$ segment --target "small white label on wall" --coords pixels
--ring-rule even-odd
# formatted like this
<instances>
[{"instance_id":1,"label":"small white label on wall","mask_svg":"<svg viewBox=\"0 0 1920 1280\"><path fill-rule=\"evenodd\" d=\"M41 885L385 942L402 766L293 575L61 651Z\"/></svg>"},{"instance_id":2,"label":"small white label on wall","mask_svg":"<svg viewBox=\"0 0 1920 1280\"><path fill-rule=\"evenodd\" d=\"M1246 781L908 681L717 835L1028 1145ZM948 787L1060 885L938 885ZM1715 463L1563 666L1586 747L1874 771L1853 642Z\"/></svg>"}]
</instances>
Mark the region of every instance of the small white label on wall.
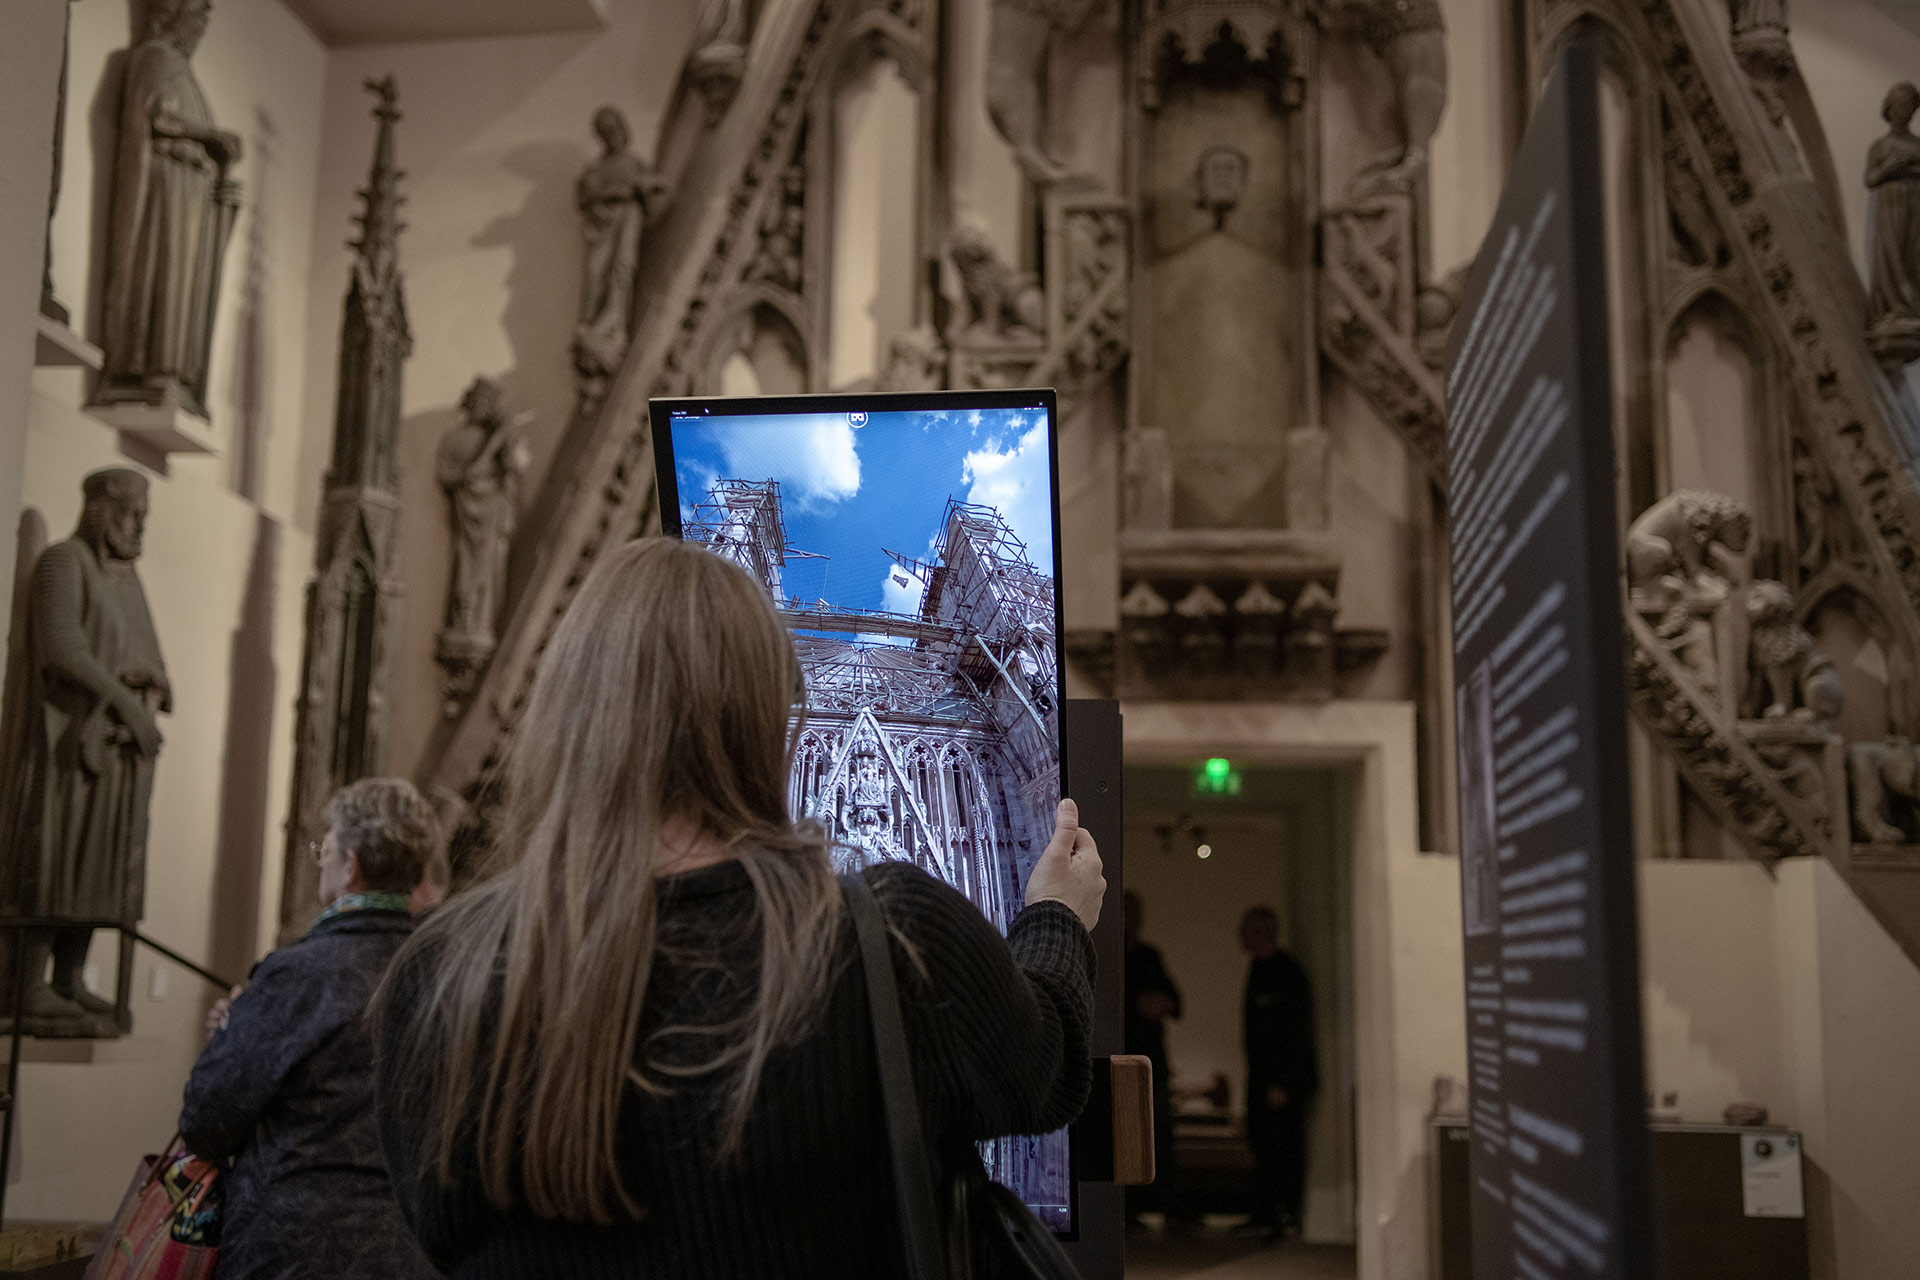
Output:
<instances>
[{"instance_id":1,"label":"small white label on wall","mask_svg":"<svg viewBox=\"0 0 1920 1280\"><path fill-rule=\"evenodd\" d=\"M161 1001L165 999L167 992L169 971L166 965L155 964L149 974L148 994L151 1001Z\"/></svg>"},{"instance_id":2,"label":"small white label on wall","mask_svg":"<svg viewBox=\"0 0 1920 1280\"><path fill-rule=\"evenodd\" d=\"M1749 1217L1777 1217L1800 1218L1805 1216L1800 1142L1798 1135L1781 1133L1741 1134L1744 1213Z\"/></svg>"}]
</instances>

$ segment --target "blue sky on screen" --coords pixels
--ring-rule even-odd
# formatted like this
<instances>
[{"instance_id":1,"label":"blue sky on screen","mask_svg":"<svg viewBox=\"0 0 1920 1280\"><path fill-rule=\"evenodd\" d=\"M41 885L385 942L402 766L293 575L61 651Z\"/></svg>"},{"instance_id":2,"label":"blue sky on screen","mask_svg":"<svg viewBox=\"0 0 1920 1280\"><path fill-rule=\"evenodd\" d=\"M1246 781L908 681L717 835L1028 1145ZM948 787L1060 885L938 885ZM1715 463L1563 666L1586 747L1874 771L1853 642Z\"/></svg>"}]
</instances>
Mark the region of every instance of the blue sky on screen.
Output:
<instances>
[{"instance_id":1,"label":"blue sky on screen","mask_svg":"<svg viewBox=\"0 0 1920 1280\"><path fill-rule=\"evenodd\" d=\"M856 429L845 414L676 416L671 430L683 520L717 477L780 481L789 547L826 556L826 560L789 559L784 580L789 596L806 604L821 598L838 607L913 612L924 587L885 556L886 549L929 561L948 497L995 506L1025 544L1030 558L1044 573L1052 570L1052 535L1045 412L1039 408L877 413Z\"/></svg>"}]
</instances>

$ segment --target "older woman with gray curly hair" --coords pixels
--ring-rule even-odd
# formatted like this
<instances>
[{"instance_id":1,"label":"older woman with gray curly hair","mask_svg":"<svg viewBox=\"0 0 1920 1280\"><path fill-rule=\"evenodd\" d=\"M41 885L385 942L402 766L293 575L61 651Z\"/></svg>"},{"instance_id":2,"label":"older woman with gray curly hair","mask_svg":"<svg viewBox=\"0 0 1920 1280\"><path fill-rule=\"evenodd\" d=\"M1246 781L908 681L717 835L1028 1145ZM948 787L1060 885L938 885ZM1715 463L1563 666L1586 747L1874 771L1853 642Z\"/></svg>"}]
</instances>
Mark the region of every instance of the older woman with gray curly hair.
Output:
<instances>
[{"instance_id":1,"label":"older woman with gray curly hair","mask_svg":"<svg viewBox=\"0 0 1920 1280\"><path fill-rule=\"evenodd\" d=\"M436 1274L405 1229L389 1183L375 1125L373 1049L364 1014L392 959L413 931L410 904L439 853L439 823L425 798L406 780L369 777L340 790L325 807L326 834L309 849L319 868L319 916L303 938L270 954L256 965L247 984L217 1003L209 1018L211 1036L188 1081L178 1128L192 1152L224 1166L220 1280L280 1280L431 1277Z\"/></svg>"}]
</instances>

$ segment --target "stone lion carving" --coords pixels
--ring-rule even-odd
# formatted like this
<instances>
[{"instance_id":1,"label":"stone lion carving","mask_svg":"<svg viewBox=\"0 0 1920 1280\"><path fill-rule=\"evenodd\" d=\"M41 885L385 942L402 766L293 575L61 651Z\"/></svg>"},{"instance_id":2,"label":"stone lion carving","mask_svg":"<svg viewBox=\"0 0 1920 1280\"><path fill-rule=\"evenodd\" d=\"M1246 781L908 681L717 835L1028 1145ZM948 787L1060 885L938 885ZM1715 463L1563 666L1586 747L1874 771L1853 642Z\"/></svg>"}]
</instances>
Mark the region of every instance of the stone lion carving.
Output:
<instances>
[{"instance_id":1,"label":"stone lion carving","mask_svg":"<svg viewBox=\"0 0 1920 1280\"><path fill-rule=\"evenodd\" d=\"M1045 298L1034 277L1000 261L983 232L973 226L956 227L949 240L948 251L961 280L968 312L967 332L970 337L984 337L1006 342L1035 341L1045 332Z\"/></svg>"},{"instance_id":2,"label":"stone lion carving","mask_svg":"<svg viewBox=\"0 0 1920 1280\"><path fill-rule=\"evenodd\" d=\"M1766 719L1793 716L1822 723L1832 722L1841 712L1845 690L1832 661L1815 647L1813 637L1796 617L1792 593L1778 581L1764 580L1752 583L1747 596L1750 654L1756 678L1750 697L1753 705Z\"/></svg>"},{"instance_id":3,"label":"stone lion carving","mask_svg":"<svg viewBox=\"0 0 1920 1280\"><path fill-rule=\"evenodd\" d=\"M1680 490L1654 503L1633 522L1626 535L1625 550L1630 585L1637 587L1673 586L1682 587L1701 586L1703 576L1724 577L1715 547L1732 557L1746 554L1752 535L1752 516L1744 504L1723 495L1697 490Z\"/></svg>"},{"instance_id":4,"label":"stone lion carving","mask_svg":"<svg viewBox=\"0 0 1920 1280\"><path fill-rule=\"evenodd\" d=\"M1920 794L1920 750L1906 737L1895 737L1882 741L1855 742L1847 748L1847 761L1855 832L1871 843L1908 844L1909 837L1896 820L1912 821Z\"/></svg>"}]
</instances>

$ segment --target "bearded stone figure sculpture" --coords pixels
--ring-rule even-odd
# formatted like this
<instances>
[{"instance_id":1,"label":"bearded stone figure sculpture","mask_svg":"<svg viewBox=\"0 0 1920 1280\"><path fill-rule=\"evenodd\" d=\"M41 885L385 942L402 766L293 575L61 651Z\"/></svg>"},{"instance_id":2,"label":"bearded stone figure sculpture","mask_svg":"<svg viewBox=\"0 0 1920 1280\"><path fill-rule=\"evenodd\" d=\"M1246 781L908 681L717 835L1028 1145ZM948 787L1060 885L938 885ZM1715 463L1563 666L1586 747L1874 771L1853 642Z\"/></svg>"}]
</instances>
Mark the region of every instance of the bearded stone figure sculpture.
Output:
<instances>
[{"instance_id":1,"label":"bearded stone figure sculpture","mask_svg":"<svg viewBox=\"0 0 1920 1280\"><path fill-rule=\"evenodd\" d=\"M18 740L7 744L1 839L7 852L4 881L7 912L53 919L139 921L143 911L148 807L155 759L162 742L155 713L171 711L171 691L135 562L141 553L148 506L148 481L132 470L109 469L85 477L83 511L74 536L48 547L36 561L26 622L27 657ZM111 1036L127 1029L112 1022L113 1006L86 988L81 979L93 928L79 925L47 929L28 939L22 1018L29 1035L76 1037ZM52 983L44 976L51 955Z\"/></svg>"},{"instance_id":2,"label":"bearded stone figure sculpture","mask_svg":"<svg viewBox=\"0 0 1920 1280\"><path fill-rule=\"evenodd\" d=\"M445 671L446 710L456 715L496 645L494 624L505 597L507 558L518 513L518 487L531 459L519 427L524 415L509 423L499 387L485 377L476 379L461 401L464 420L443 437L437 457L437 480L448 496L451 520L452 564L444 626L439 636L436 655Z\"/></svg>"},{"instance_id":3,"label":"bearded stone figure sculpture","mask_svg":"<svg viewBox=\"0 0 1920 1280\"><path fill-rule=\"evenodd\" d=\"M630 133L621 111L609 106L597 110L592 124L605 150L581 175L577 185L577 202L583 219L584 253L581 297L573 347L581 414L591 414L604 397L607 385L624 355L632 333L634 288L642 234L650 214L655 214L665 191L652 169L629 151Z\"/></svg>"},{"instance_id":4,"label":"bearded stone figure sculpture","mask_svg":"<svg viewBox=\"0 0 1920 1280\"><path fill-rule=\"evenodd\" d=\"M209 23L210 0L152 0L145 39L132 52L127 63L113 175L102 337L105 365L94 399L95 405L134 404L177 407L204 418L210 341L224 253L239 204L239 186L227 176L242 154L239 136L218 128L189 62Z\"/></svg>"}]
</instances>

